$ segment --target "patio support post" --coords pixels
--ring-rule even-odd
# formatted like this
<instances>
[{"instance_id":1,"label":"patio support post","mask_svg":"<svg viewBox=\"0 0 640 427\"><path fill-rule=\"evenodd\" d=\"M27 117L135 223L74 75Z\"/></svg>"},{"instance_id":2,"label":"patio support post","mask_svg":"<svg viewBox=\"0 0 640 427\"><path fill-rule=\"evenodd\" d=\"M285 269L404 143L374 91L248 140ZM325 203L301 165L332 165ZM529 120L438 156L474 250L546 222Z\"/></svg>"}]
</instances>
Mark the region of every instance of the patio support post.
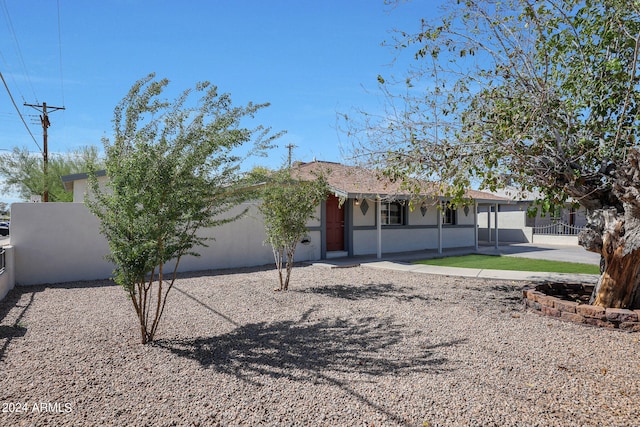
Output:
<instances>
[{"instance_id":1,"label":"patio support post","mask_svg":"<svg viewBox=\"0 0 640 427\"><path fill-rule=\"evenodd\" d=\"M441 208L437 209L437 213L438 233L438 254L442 254L442 215ZM440 207L442 206L441 204Z\"/></svg>"},{"instance_id":2,"label":"patio support post","mask_svg":"<svg viewBox=\"0 0 640 427\"><path fill-rule=\"evenodd\" d=\"M376 197L377 215L377 259L382 259L382 245L381 222L382 214L381 199L379 195Z\"/></svg>"},{"instance_id":3,"label":"patio support post","mask_svg":"<svg viewBox=\"0 0 640 427\"><path fill-rule=\"evenodd\" d=\"M500 206L496 202L494 206L495 210L494 215L495 235L495 247L497 250L499 246L498 227L498 207Z\"/></svg>"},{"instance_id":4,"label":"patio support post","mask_svg":"<svg viewBox=\"0 0 640 427\"><path fill-rule=\"evenodd\" d=\"M479 245L478 238L478 205L477 201L474 201L474 242L475 250L478 251L478 243Z\"/></svg>"},{"instance_id":5,"label":"patio support post","mask_svg":"<svg viewBox=\"0 0 640 427\"><path fill-rule=\"evenodd\" d=\"M487 205L487 223L488 239L489 244L492 240L492 236L491 217L491 205Z\"/></svg>"}]
</instances>

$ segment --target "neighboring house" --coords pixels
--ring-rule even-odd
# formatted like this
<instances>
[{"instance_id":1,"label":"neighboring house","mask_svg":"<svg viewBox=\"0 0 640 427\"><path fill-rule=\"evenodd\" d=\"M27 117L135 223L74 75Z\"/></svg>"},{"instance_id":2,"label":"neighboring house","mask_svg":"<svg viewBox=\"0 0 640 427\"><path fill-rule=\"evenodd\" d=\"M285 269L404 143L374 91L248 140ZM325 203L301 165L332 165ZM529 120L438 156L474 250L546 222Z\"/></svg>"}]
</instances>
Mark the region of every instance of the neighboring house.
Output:
<instances>
[{"instance_id":1,"label":"neighboring house","mask_svg":"<svg viewBox=\"0 0 640 427\"><path fill-rule=\"evenodd\" d=\"M577 244L577 236L587 223L586 210L582 207L574 208L570 202L553 212L542 215L539 211L533 216L529 215L528 211L541 196L536 193L522 193L509 188L492 193L499 196L513 201L509 204L501 204L498 208L498 220L500 237L502 241L530 243L571 244ZM487 235L484 231L493 228L492 220L495 216L492 207L491 212L479 212L480 233L483 240L491 240L495 237Z\"/></svg>"},{"instance_id":2,"label":"neighboring house","mask_svg":"<svg viewBox=\"0 0 640 427\"><path fill-rule=\"evenodd\" d=\"M85 195L87 194L89 188L88 175L87 173L78 173L76 174L62 176L61 179L65 190L73 193L73 203L83 203ZM108 181L105 170L97 170L95 174L99 184L102 186Z\"/></svg>"}]
</instances>

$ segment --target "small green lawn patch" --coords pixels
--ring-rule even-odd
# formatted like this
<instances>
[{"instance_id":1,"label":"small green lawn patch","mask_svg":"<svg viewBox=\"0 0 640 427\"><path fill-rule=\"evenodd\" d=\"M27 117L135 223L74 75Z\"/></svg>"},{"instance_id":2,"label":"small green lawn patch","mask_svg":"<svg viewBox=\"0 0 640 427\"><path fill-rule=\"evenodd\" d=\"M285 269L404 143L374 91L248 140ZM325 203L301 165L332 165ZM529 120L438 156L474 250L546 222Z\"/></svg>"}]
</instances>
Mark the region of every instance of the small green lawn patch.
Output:
<instances>
[{"instance_id":1,"label":"small green lawn patch","mask_svg":"<svg viewBox=\"0 0 640 427\"><path fill-rule=\"evenodd\" d=\"M413 263L420 264L467 268L506 270L526 271L537 272L572 273L585 274L600 274L598 265L533 259L507 256L496 256L471 254L473 255L460 256L423 260Z\"/></svg>"}]
</instances>

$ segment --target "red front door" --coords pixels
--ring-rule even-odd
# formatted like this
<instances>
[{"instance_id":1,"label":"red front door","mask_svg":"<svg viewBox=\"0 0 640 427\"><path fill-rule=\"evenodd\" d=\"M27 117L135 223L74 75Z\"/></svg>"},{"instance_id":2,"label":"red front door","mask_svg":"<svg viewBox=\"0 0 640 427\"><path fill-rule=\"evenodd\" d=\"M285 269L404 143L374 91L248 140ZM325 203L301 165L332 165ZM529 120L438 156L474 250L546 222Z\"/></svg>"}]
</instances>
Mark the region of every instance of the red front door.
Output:
<instances>
[{"instance_id":1,"label":"red front door","mask_svg":"<svg viewBox=\"0 0 640 427\"><path fill-rule=\"evenodd\" d=\"M331 194L326 202L326 251L340 251L344 250L344 210L339 207L339 199Z\"/></svg>"}]
</instances>

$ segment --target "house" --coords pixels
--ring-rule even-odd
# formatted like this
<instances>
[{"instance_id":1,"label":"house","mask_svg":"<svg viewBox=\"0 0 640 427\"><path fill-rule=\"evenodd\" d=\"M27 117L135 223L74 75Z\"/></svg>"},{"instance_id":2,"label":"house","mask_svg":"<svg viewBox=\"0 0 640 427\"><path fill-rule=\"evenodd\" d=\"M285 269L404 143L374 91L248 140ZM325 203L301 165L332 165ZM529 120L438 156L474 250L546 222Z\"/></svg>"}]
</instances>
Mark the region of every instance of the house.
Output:
<instances>
[{"instance_id":1,"label":"house","mask_svg":"<svg viewBox=\"0 0 640 427\"><path fill-rule=\"evenodd\" d=\"M328 182L331 193L321 208L321 258L366 255L392 253L435 249L442 253L442 248L479 247L479 226L477 213L479 208L493 207L496 212L501 203L511 203L508 199L489 193L472 190L466 192L472 204L458 207L447 207L446 199L429 194L428 188L419 200L403 189L400 183L382 178L374 171L355 166L349 166L337 163L314 161L315 162L293 164L292 175L300 179L313 179L321 173Z\"/></svg>"},{"instance_id":2,"label":"house","mask_svg":"<svg viewBox=\"0 0 640 427\"><path fill-rule=\"evenodd\" d=\"M73 193L73 203L83 203L85 195L87 194L89 187L88 173L79 173L75 174L67 175L60 177L65 190ZM99 185L104 186L108 180L105 170L97 170L95 175Z\"/></svg>"},{"instance_id":3,"label":"house","mask_svg":"<svg viewBox=\"0 0 640 427\"><path fill-rule=\"evenodd\" d=\"M456 208L446 207L446 199L433 197L428 192L420 201L420 206L416 206L411 194L402 188L400 183L382 178L374 171L355 166L348 166L337 162L315 161L305 163L297 161L292 167L292 175L299 179L313 179L322 174L328 182L331 193L327 200L318 209L319 224L310 224L309 231L320 232L320 259L351 256L392 253L431 249L437 249L440 253L443 248L478 247L479 226L477 216L478 208L486 207L495 210L500 204L511 203L507 198L481 191L468 190L467 195L475 205ZM87 173L61 177L66 190L74 193L74 202L82 202L88 189ZM107 179L105 171L97 171L98 182L104 184ZM496 236L495 230L491 233L485 231L482 235Z\"/></svg>"},{"instance_id":4,"label":"house","mask_svg":"<svg viewBox=\"0 0 640 427\"><path fill-rule=\"evenodd\" d=\"M448 208L444 199L427 194L419 200L414 199L396 183L378 177L373 171L337 163L315 162L294 164L291 172L299 178L313 179L317 173L324 173L331 191L329 197L317 207L316 217L308 222L307 234L296 251L296 261L312 261L343 256L373 255L379 257L385 254L424 250L442 250L446 248L473 248L478 246L482 232L495 236L501 231L492 220L494 229L489 233L478 220L478 212L484 210L499 211L502 204L511 204L510 200L488 193L469 190L470 205ZM87 174L74 174L62 178L65 188L74 194L74 203L16 203L12 205L12 227L11 242L15 263L15 284L24 285L102 279L110 276L114 266L104 259L109 250L107 242L99 232L99 222L82 203L88 188ZM248 214L236 221L214 228L199 230L200 236L209 240L208 247L198 247L199 257L187 256L180 261L181 272L266 265L273 262L272 249L264 244L266 237L263 220L258 208L259 200L248 201L228 212L229 217L247 210ZM103 184L109 179L104 172L98 172L98 180Z\"/></svg>"}]
</instances>

